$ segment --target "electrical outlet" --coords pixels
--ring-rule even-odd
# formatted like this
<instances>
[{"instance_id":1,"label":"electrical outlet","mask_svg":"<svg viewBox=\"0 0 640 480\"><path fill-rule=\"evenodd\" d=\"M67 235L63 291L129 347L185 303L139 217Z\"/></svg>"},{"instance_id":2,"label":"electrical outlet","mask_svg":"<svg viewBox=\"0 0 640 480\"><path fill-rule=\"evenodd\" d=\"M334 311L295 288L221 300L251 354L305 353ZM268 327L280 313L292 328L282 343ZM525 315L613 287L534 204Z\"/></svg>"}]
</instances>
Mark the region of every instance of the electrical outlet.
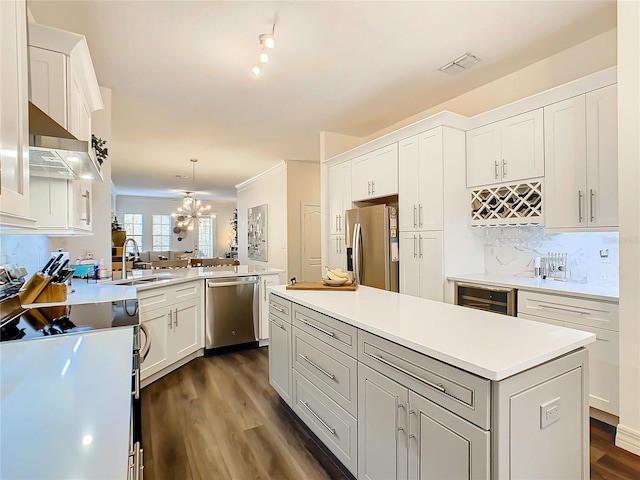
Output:
<instances>
[{"instance_id":1,"label":"electrical outlet","mask_svg":"<svg viewBox=\"0 0 640 480\"><path fill-rule=\"evenodd\" d=\"M607 249L601 249L599 252L601 258L608 258L609 254L609 250Z\"/></svg>"},{"instance_id":2,"label":"electrical outlet","mask_svg":"<svg viewBox=\"0 0 640 480\"><path fill-rule=\"evenodd\" d=\"M540 429L543 429L556 422L560 419L560 397L557 397L552 400L544 404L540 405Z\"/></svg>"}]
</instances>

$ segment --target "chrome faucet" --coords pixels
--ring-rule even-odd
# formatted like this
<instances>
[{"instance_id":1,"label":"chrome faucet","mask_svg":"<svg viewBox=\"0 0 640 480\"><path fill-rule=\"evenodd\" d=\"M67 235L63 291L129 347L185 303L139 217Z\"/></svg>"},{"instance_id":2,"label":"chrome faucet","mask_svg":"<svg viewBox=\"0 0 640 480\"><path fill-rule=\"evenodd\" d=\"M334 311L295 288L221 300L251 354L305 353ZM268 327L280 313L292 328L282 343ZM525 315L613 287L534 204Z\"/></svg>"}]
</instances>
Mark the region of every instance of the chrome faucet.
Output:
<instances>
[{"instance_id":1,"label":"chrome faucet","mask_svg":"<svg viewBox=\"0 0 640 480\"><path fill-rule=\"evenodd\" d=\"M127 244L129 241L133 242L134 248L134 262L140 258L140 252L139 247L137 243L133 237L127 237L123 245L123 274L122 278L125 279L127 278L127 264L126 266L127 258L126 250L127 248Z\"/></svg>"}]
</instances>

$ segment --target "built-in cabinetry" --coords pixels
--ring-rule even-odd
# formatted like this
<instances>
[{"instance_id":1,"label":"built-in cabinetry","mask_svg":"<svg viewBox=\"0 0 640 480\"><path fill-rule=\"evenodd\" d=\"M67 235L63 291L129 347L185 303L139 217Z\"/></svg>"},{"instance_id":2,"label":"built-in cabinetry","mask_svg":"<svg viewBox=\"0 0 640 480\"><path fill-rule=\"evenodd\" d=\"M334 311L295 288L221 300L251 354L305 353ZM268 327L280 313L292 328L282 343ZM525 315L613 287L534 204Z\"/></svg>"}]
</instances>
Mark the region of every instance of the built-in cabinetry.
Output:
<instances>
[{"instance_id":1,"label":"built-in cabinetry","mask_svg":"<svg viewBox=\"0 0 640 480\"><path fill-rule=\"evenodd\" d=\"M528 112L477 128L467 131L467 187L473 187L520 180L543 176L545 172L544 155L543 114L542 108Z\"/></svg>"},{"instance_id":2,"label":"built-in cabinetry","mask_svg":"<svg viewBox=\"0 0 640 480\"><path fill-rule=\"evenodd\" d=\"M617 85L611 85L544 107L545 155L545 204L547 229L569 231L574 229L613 227L618 226L617 123Z\"/></svg>"},{"instance_id":3,"label":"built-in cabinetry","mask_svg":"<svg viewBox=\"0 0 640 480\"><path fill-rule=\"evenodd\" d=\"M267 287L280 284L279 274L260 275L260 299L259 318L260 316L259 325L259 340L265 340L269 339L269 320L268 316L269 308L269 302L267 290Z\"/></svg>"},{"instance_id":4,"label":"built-in cabinetry","mask_svg":"<svg viewBox=\"0 0 640 480\"><path fill-rule=\"evenodd\" d=\"M35 23L29 23L29 52L31 75L31 101L79 140L91 141L91 115L93 111L103 108L102 100L100 94L85 37L74 33L59 30Z\"/></svg>"},{"instance_id":5,"label":"built-in cabinetry","mask_svg":"<svg viewBox=\"0 0 640 480\"><path fill-rule=\"evenodd\" d=\"M140 313L140 321L148 328L151 338L151 347L148 355L141 367L141 378L144 385L149 383L183 364L185 360L191 359L191 355L204 348L203 282L199 279L193 281L170 286L138 291L138 298Z\"/></svg>"},{"instance_id":6,"label":"built-in cabinetry","mask_svg":"<svg viewBox=\"0 0 640 480\"><path fill-rule=\"evenodd\" d=\"M291 313L291 302L275 295L270 294L268 307L269 329L270 346L269 347L269 381L271 385L288 405L292 407L292 387L293 381L292 358L292 336Z\"/></svg>"},{"instance_id":7,"label":"built-in cabinetry","mask_svg":"<svg viewBox=\"0 0 640 480\"><path fill-rule=\"evenodd\" d=\"M589 390L590 406L614 415L619 415L619 344L618 321L618 304L614 303L568 296L518 290L518 317L589 332L596 335L596 342L590 344L586 347L589 352Z\"/></svg>"},{"instance_id":8,"label":"built-in cabinetry","mask_svg":"<svg viewBox=\"0 0 640 480\"><path fill-rule=\"evenodd\" d=\"M88 180L67 180L44 177L32 177L30 195L31 213L37 222L37 228L41 233L53 235L90 234L92 230L92 182Z\"/></svg>"},{"instance_id":9,"label":"built-in cabinetry","mask_svg":"<svg viewBox=\"0 0 640 480\"><path fill-rule=\"evenodd\" d=\"M30 215L29 192L28 119L28 72L27 49L27 25L26 2L22 0L3 0L0 4L0 62L2 66L2 80L0 84L0 161L2 168L0 179L0 226L17 227L32 227L34 222Z\"/></svg>"},{"instance_id":10,"label":"built-in cabinetry","mask_svg":"<svg viewBox=\"0 0 640 480\"><path fill-rule=\"evenodd\" d=\"M328 182L329 186L328 193L329 197L330 227L330 234L344 234L345 226L345 211L351 208L351 185L352 181L351 174L351 162L345 162L340 164L334 165L328 168Z\"/></svg>"},{"instance_id":11,"label":"built-in cabinetry","mask_svg":"<svg viewBox=\"0 0 640 480\"><path fill-rule=\"evenodd\" d=\"M398 193L398 143L392 143L392 144L355 158L351 162L351 196L353 201L359 201L399 194Z\"/></svg>"},{"instance_id":12,"label":"built-in cabinetry","mask_svg":"<svg viewBox=\"0 0 640 480\"><path fill-rule=\"evenodd\" d=\"M424 231L422 232L400 232L399 237L401 257L399 272L400 292L406 294L439 301L444 301L444 290L443 281L444 277L443 262L443 231Z\"/></svg>"},{"instance_id":13,"label":"built-in cabinetry","mask_svg":"<svg viewBox=\"0 0 640 480\"><path fill-rule=\"evenodd\" d=\"M337 458L359 479L472 479L527 478L533 471L547 478L588 478L587 404L581 388L586 385L587 357L583 348L498 381L491 381L428 356L271 292L271 330L280 332L280 340L270 345L270 382L298 416Z\"/></svg>"},{"instance_id":14,"label":"built-in cabinetry","mask_svg":"<svg viewBox=\"0 0 640 480\"><path fill-rule=\"evenodd\" d=\"M339 268L346 270L347 261L346 252L345 235L330 235L328 258L326 265L332 268Z\"/></svg>"}]
</instances>

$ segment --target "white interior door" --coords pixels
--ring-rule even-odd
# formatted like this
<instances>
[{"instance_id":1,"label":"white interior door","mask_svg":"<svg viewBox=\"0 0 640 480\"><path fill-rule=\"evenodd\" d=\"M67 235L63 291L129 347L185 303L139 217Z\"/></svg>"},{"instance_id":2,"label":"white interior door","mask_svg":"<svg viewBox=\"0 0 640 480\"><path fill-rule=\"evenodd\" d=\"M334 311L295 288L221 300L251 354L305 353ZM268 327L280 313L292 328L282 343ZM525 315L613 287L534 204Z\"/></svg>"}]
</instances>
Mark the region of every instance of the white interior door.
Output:
<instances>
[{"instance_id":1,"label":"white interior door","mask_svg":"<svg viewBox=\"0 0 640 480\"><path fill-rule=\"evenodd\" d=\"M301 238L302 242L301 249L302 254L301 267L302 281L316 281L322 278L321 257L321 210L319 205L306 204L302 206L302 233Z\"/></svg>"}]
</instances>

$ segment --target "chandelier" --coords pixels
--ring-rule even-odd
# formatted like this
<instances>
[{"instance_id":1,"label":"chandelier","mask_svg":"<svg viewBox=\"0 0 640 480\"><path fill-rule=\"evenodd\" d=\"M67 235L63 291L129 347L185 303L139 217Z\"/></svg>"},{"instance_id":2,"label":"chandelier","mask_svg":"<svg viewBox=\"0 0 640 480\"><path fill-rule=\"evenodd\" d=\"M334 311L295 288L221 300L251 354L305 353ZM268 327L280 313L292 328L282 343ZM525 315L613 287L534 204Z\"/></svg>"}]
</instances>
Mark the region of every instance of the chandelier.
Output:
<instances>
[{"instance_id":1,"label":"chandelier","mask_svg":"<svg viewBox=\"0 0 640 480\"><path fill-rule=\"evenodd\" d=\"M182 205L177 208L175 212L171 216L177 220L174 232L177 233L188 231L192 231L198 218L208 215L211 205L202 203L201 200L196 199L195 192L190 191L186 191L185 196L182 200ZM192 162L192 183L195 191L195 166L198 160L193 158L189 160Z\"/></svg>"}]
</instances>

